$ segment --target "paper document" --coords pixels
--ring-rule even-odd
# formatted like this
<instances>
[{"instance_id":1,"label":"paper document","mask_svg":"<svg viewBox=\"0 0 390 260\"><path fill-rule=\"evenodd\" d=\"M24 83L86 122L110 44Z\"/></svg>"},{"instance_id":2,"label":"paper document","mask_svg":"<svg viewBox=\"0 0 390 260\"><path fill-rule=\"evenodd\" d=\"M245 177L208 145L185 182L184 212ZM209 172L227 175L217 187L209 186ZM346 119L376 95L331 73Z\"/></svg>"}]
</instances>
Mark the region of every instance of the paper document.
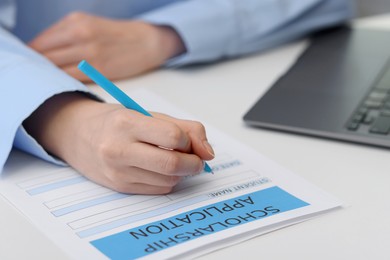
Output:
<instances>
[{"instance_id":1,"label":"paper document","mask_svg":"<svg viewBox=\"0 0 390 260\"><path fill-rule=\"evenodd\" d=\"M202 174L184 179L175 189L173 193L162 196L121 194L93 183L70 168L53 165L20 152L13 152L5 167L0 183L0 192L45 234L74 259L159 259L194 256L220 248L245 239L301 221L323 212L339 207L341 203L336 199L254 151L206 124L208 138L216 153L215 159L209 163L215 174ZM192 118L151 92L143 90L127 93L149 110L160 111L182 118Z\"/></svg>"}]
</instances>

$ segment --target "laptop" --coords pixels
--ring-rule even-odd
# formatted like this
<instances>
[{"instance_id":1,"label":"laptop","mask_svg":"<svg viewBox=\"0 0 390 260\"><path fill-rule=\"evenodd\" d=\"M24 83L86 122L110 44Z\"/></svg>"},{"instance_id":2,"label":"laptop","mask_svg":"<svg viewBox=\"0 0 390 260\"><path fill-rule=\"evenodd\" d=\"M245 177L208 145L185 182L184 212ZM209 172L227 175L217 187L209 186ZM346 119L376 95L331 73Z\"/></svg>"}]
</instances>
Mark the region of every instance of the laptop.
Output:
<instances>
[{"instance_id":1,"label":"laptop","mask_svg":"<svg viewBox=\"0 0 390 260\"><path fill-rule=\"evenodd\" d=\"M244 120L248 125L253 126L334 139L390 148L390 32L377 30L360 29L345 26L326 30L313 35L311 43L296 62L250 109L244 116Z\"/></svg>"}]
</instances>

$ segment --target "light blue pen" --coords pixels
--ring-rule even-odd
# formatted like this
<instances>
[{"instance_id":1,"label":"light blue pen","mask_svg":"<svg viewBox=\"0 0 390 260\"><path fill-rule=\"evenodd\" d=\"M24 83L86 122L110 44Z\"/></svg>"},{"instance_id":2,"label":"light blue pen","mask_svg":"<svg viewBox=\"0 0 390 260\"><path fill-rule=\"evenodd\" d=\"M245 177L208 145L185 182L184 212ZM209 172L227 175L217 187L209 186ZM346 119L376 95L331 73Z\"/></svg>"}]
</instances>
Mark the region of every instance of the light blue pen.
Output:
<instances>
[{"instance_id":1,"label":"light blue pen","mask_svg":"<svg viewBox=\"0 0 390 260\"><path fill-rule=\"evenodd\" d=\"M92 80L98 85L100 86L112 96L124 106L129 109L137 111L147 116L153 117L152 115L144 109L109 80L92 66L88 62L84 60L79 63L78 68ZM209 173L213 173L211 168L206 162L204 165L204 171Z\"/></svg>"}]
</instances>

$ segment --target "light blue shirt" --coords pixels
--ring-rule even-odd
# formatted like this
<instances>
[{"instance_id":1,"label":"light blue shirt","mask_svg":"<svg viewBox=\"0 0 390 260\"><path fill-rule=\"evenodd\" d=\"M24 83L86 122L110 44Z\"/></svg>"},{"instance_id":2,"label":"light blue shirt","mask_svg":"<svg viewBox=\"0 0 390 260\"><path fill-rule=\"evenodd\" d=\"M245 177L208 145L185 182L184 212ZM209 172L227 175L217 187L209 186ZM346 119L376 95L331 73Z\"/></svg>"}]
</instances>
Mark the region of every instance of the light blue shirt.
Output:
<instances>
[{"instance_id":1,"label":"light blue shirt","mask_svg":"<svg viewBox=\"0 0 390 260\"><path fill-rule=\"evenodd\" d=\"M0 0L0 134L0 173L13 146L47 160L56 163L62 162L52 157L24 130L22 123L30 114L46 100L52 96L63 92L74 91L89 92L85 86L58 69L43 57L24 45L42 31L69 13L75 11L82 11L111 18L140 19L154 24L171 26L179 33L186 47L186 53L167 62L166 66L180 66L192 63L205 62L248 54L257 51L261 51L300 37L316 29L340 23L351 18L355 12L352 0L110 0L68 0L64 1L54 0Z\"/></svg>"}]
</instances>

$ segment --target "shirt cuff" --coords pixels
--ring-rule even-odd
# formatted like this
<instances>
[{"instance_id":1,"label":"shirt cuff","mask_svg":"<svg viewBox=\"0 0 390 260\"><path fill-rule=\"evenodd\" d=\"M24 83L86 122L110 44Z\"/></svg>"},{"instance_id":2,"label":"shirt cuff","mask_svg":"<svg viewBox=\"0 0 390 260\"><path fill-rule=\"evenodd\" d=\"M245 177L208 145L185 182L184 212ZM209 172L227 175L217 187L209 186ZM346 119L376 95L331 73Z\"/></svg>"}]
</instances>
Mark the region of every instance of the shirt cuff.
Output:
<instances>
[{"instance_id":1,"label":"shirt cuff","mask_svg":"<svg viewBox=\"0 0 390 260\"><path fill-rule=\"evenodd\" d=\"M271 0L267 1L252 0L238 1L216 0L203 1L197 0L190 0L168 5L146 13L138 17L139 19L152 24L172 27L180 35L187 51L182 55L168 60L165 65L171 67L185 65L191 63L208 62L223 58L243 55L261 50L264 45L271 47L282 42L272 42L273 35L278 35L283 42L294 39L312 30L331 25L349 17L345 13L351 1L329 0L303 0L286 3ZM285 37L277 33L286 28L290 28ZM319 15L318 20L307 16L312 14ZM344 12L344 16L340 20L337 15Z\"/></svg>"},{"instance_id":2,"label":"shirt cuff","mask_svg":"<svg viewBox=\"0 0 390 260\"><path fill-rule=\"evenodd\" d=\"M48 161L59 164L64 163L49 154L26 132L22 126L23 121L28 117L42 104L51 97L60 93L77 91L90 93L88 88L78 81L72 78L54 66L49 63L36 62L26 58L20 57L14 59L12 64L1 71L0 76L2 80L2 84L7 85L8 90L2 91L0 99L0 117L3 125L1 126L2 138L2 143L0 149L0 174L13 146L21 150L29 153Z\"/></svg>"},{"instance_id":3,"label":"shirt cuff","mask_svg":"<svg viewBox=\"0 0 390 260\"><path fill-rule=\"evenodd\" d=\"M180 36L186 48L186 53L168 60L165 65L169 67L173 67L185 65L191 63L206 62L218 59L224 56L228 49L235 48L230 40L232 36L237 34L236 22L234 18L234 7L230 4L223 5L211 2L206 6L198 1L186 1L184 2L172 4L146 13L138 17L138 19L155 25L168 26L174 29Z\"/></svg>"},{"instance_id":4,"label":"shirt cuff","mask_svg":"<svg viewBox=\"0 0 390 260\"><path fill-rule=\"evenodd\" d=\"M61 160L48 154L44 148L30 135L27 132L23 126L21 125L17 130L14 141L14 147L15 147L26 152L34 155L42 159L55 164L65 166L66 164Z\"/></svg>"}]
</instances>

